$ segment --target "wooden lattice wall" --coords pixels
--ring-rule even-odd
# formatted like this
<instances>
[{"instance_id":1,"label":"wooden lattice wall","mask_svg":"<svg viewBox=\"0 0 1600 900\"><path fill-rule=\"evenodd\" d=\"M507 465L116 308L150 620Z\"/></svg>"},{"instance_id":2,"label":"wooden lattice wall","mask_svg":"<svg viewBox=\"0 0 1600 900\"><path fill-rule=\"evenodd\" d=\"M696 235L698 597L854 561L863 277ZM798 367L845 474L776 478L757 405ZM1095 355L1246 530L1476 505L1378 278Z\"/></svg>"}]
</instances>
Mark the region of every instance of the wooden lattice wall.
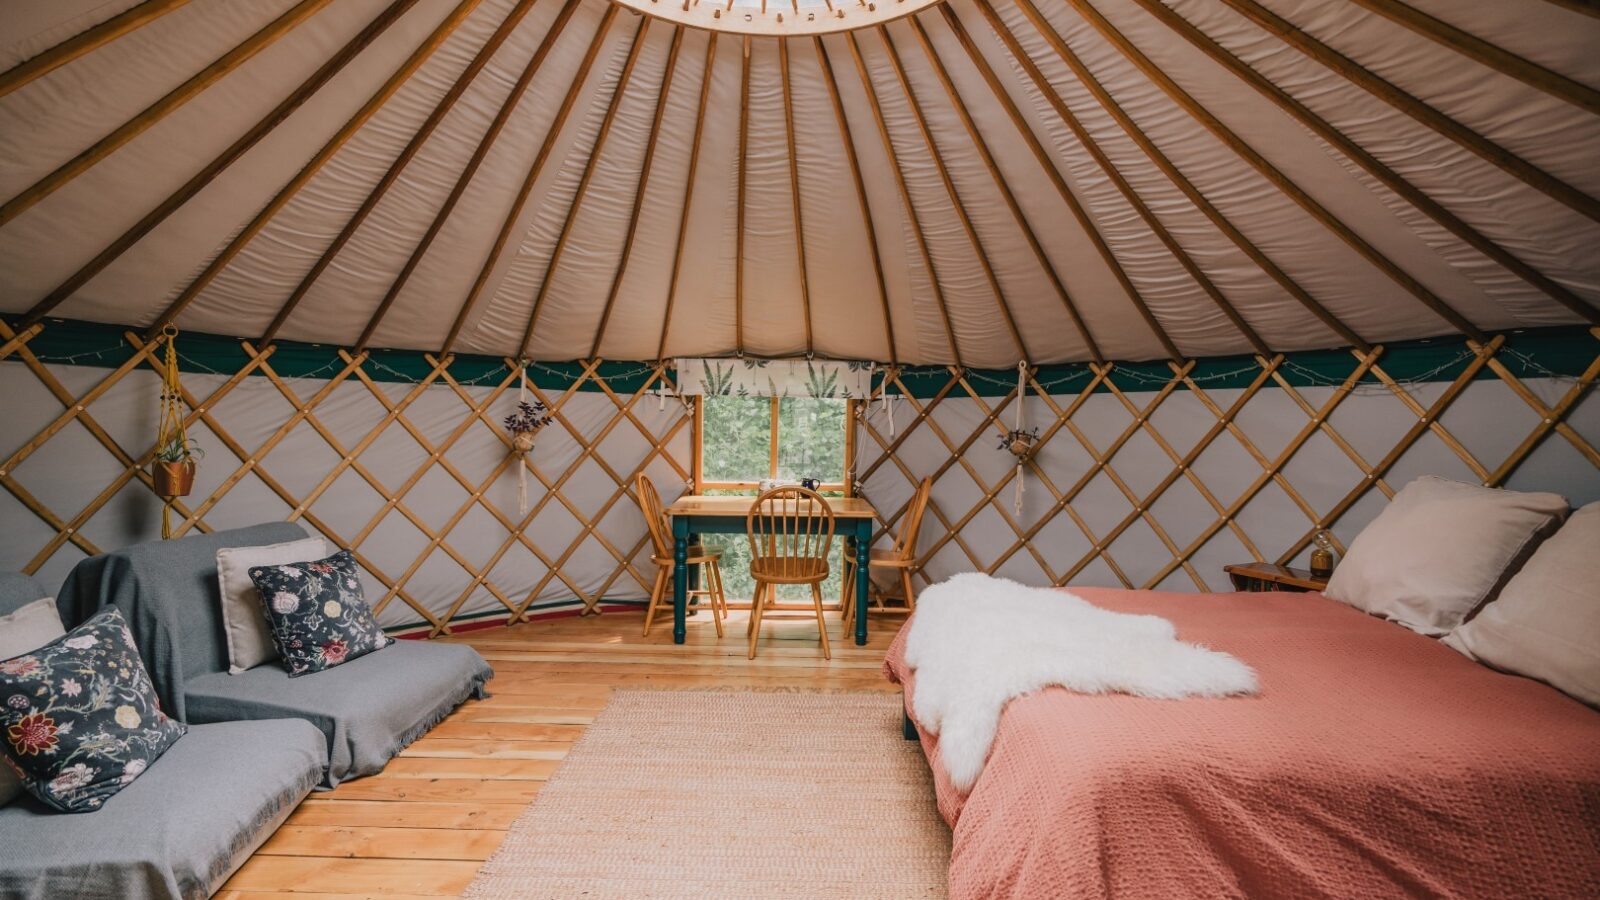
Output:
<instances>
[{"instance_id":1,"label":"wooden lattice wall","mask_svg":"<svg viewBox=\"0 0 1600 900\"><path fill-rule=\"evenodd\" d=\"M881 402L858 407L856 480L894 530L917 479L937 479L919 553L929 562L924 581L973 567L1036 582L1218 589L1222 555L1290 562L1302 555L1316 530L1328 526L1342 545L1418 467L1488 484L1560 490L1580 499L1600 496L1600 406L1590 391L1600 374L1600 328L1584 337L1586 363L1555 378L1539 377L1498 338L1465 342L1445 381L1391 376L1382 347L1352 353L1341 375L1311 386L1284 356L1258 357L1230 373L1225 387L1196 373L1196 361L1169 364L1166 375L1129 380L1114 364L1090 365L1067 377L1029 376L1026 420L1040 429L1039 451L1026 465L1024 514L1013 512L1014 466L994 444L1011 425L1017 395L952 367L933 386L891 368L882 384L897 398L893 433ZM214 530L269 518L295 519L358 555L386 624L422 621L431 635L472 619L525 617L553 605L589 611L616 600L638 600L649 588L647 540L629 484L647 471L670 500L690 478L692 416L684 404L655 392L672 384L670 367L642 363L610 377L599 359L583 363L563 389L531 387L556 418L527 463L531 507L517 512L513 455L498 421L517 390L514 361L463 379L457 358L428 356L422 377L395 382L371 354L346 350L318 377L287 377L274 366L275 351L240 342L243 364L234 371L185 376L188 422L209 449L196 493L175 505L177 533ZM149 491L153 430L129 410L154 405L154 373L161 342L125 332L127 357L113 368L46 365L29 345L51 322L18 332L0 322L0 358L32 378L7 380L7 403L39 413L43 426L8 435L0 470L8 565L57 577L79 557L155 534L160 508ZM249 420L225 411L232 397L274 393L278 414ZM87 443L110 462L87 469L71 462ZM42 495L69 482L71 502L47 502ZM382 450L403 438L406 452Z\"/></svg>"},{"instance_id":2,"label":"wooden lattice wall","mask_svg":"<svg viewBox=\"0 0 1600 900\"><path fill-rule=\"evenodd\" d=\"M1344 374L1323 387L1297 386L1284 355L1262 356L1228 375L1229 383L1245 378L1244 387L1212 389L1194 374L1195 360L1168 363L1166 377L1146 378L1146 390L1132 392L1111 365L1092 364L1068 386L1047 387L1029 376L1025 422L1040 429L1034 455L1023 468L1027 487L1021 516L1014 509L1015 465L994 443L1013 423L1016 388L997 398L962 370L951 368L934 394L920 399L897 376L887 379L891 392L905 395L896 433L888 434L882 413L862 420L863 445L877 450L864 458L857 478L883 514L885 529L895 529L919 478L936 478L921 548L926 582L969 568L1001 573L1029 583L1087 583L1202 591L1225 589L1220 565L1250 559L1289 563L1303 557L1317 531L1328 528L1339 551L1408 478L1427 472L1504 487L1551 440L1564 462L1545 467L1515 487L1554 490L1581 500L1600 498L1600 402L1581 427L1570 421L1600 374L1600 343L1581 375L1540 381L1537 390L1504 359L1504 335L1484 342L1464 341L1458 371L1445 381L1403 382L1386 371L1383 347L1351 354ZM913 464L909 449L919 441L924 445ZM950 405L965 408L941 417Z\"/></svg>"},{"instance_id":3,"label":"wooden lattice wall","mask_svg":"<svg viewBox=\"0 0 1600 900\"><path fill-rule=\"evenodd\" d=\"M530 393L549 406L554 421L527 462L530 508L517 510L513 453L498 419L516 396L518 378L511 359L484 384L466 384L452 373L453 358L427 356L428 372L414 383L384 383L370 354L339 350L337 371L317 380L284 377L273 366L274 347L259 351L245 341L243 367L211 377L203 393L186 388L187 425L208 450L194 494L175 503L175 536L278 517L300 522L337 545L350 548L371 579L381 621L395 623L384 611L397 599L434 634L446 633L473 598L493 597L499 617L521 618L546 605L572 605L589 612L614 598L635 599L648 589L646 539L630 485L637 473L648 472L671 498L689 481L688 415L682 403L644 398L668 376L668 367L649 365L628 379L636 387L620 395L600 373L600 361L584 364L563 391L548 391L531 382ZM16 357L52 396L56 411L43 428L0 461L0 483L50 534L16 560L24 572L40 572L70 544L64 563L107 549L91 527L135 481L148 492L153 444L119 440L99 419L129 398L108 399L113 392L154 369L162 338L146 342L131 330L122 337L135 352L113 369L93 369L89 386L75 393L27 347L38 325L19 334L0 322L1 358ZM87 435L118 463L107 483L77 509L54 509L36 495L45 479L81 479L83 472L50 455L54 442ZM280 419L245 424L237 411L226 421L220 410L249 383L263 380L282 397ZM356 517L336 503L326 508L318 503L341 478L359 478L381 502ZM457 588L444 604L422 602L413 586L425 566L449 559ZM354 433L330 419L336 405L349 403L348 384L383 411ZM395 526L424 539L394 562L381 561L371 544ZM409 437L404 470L377 470L367 463L376 443ZM583 556L583 570L594 573L596 555L610 560L604 577L575 578L568 563ZM152 536L127 533L126 523L99 521L99 533L132 539ZM489 454L452 455L454 449L472 442L495 445ZM235 493L251 495L244 508L221 509ZM146 518L155 507L153 496L138 491ZM415 421L421 407L431 407L429 428ZM148 400L156 389L148 379L140 388ZM583 496L573 489L578 480L589 485ZM469 531L475 536L473 547L460 540ZM5 530L21 536L21 521ZM141 512L124 505L122 517Z\"/></svg>"}]
</instances>

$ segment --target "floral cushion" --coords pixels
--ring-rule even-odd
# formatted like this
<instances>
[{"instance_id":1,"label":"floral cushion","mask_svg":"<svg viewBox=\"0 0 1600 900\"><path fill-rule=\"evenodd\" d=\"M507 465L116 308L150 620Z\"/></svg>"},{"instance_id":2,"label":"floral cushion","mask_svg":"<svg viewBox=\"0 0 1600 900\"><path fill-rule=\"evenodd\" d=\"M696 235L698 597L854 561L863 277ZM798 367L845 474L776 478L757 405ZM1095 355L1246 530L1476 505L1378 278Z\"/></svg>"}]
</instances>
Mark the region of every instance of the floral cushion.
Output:
<instances>
[{"instance_id":1,"label":"floral cushion","mask_svg":"<svg viewBox=\"0 0 1600 900\"><path fill-rule=\"evenodd\" d=\"M348 550L343 550L321 561L252 567L248 574L258 588L273 637L290 677L321 671L382 648L393 641L378 626L362 592L354 558Z\"/></svg>"},{"instance_id":2,"label":"floral cushion","mask_svg":"<svg viewBox=\"0 0 1600 900\"><path fill-rule=\"evenodd\" d=\"M159 707L154 689L119 609L105 610L56 640L30 653L0 662L0 732L5 760L18 775L25 789L44 804L65 812L94 811L131 782L186 732L186 726L169 718Z\"/></svg>"}]
</instances>

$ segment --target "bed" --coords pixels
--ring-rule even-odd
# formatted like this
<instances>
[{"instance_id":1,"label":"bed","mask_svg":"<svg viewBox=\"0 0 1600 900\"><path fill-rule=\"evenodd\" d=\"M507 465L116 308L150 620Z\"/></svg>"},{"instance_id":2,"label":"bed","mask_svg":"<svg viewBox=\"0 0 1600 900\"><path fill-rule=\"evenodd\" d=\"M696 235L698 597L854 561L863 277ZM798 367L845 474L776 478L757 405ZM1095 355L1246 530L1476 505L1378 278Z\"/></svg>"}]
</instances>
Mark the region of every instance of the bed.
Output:
<instances>
[{"instance_id":1,"label":"bed","mask_svg":"<svg viewBox=\"0 0 1600 900\"><path fill-rule=\"evenodd\" d=\"M939 811L954 831L949 890L953 898L1203 897L1600 896L1600 713L1543 684L1491 670L1432 640L1314 593L1185 594L1082 588L1073 592L1104 608L1163 616L1174 623L1182 639L1232 653L1256 669L1263 689L1256 697L1167 701L1046 689L1009 703L985 767L969 794L956 792L943 771L937 739L916 726L934 774ZM912 697L916 678L904 665L905 628L887 653L885 673Z\"/></svg>"}]
</instances>

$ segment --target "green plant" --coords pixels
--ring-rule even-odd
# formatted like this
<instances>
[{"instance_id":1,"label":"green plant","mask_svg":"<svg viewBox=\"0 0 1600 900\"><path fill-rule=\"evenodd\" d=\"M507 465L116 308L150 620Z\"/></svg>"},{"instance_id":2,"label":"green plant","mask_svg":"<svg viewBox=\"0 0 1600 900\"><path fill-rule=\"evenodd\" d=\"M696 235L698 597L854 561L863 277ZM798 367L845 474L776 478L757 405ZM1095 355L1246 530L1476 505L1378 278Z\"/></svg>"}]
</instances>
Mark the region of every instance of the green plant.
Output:
<instances>
[{"instance_id":1,"label":"green plant","mask_svg":"<svg viewBox=\"0 0 1600 900\"><path fill-rule=\"evenodd\" d=\"M158 447L154 459L159 462L168 463L176 463L191 459L197 460L204 457L204 451L195 442L180 435L174 435Z\"/></svg>"}]
</instances>

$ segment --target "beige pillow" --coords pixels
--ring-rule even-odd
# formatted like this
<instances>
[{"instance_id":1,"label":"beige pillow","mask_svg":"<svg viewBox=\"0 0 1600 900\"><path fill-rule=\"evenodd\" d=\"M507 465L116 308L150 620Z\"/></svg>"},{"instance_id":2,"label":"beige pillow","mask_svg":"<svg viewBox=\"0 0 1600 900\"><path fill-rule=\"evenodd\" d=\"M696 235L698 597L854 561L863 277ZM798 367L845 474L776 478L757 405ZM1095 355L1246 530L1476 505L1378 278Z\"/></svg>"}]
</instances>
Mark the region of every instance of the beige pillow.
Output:
<instances>
[{"instance_id":1,"label":"beige pillow","mask_svg":"<svg viewBox=\"0 0 1600 900\"><path fill-rule=\"evenodd\" d=\"M1545 541L1498 595L1479 615L1449 634L1443 642L1468 656L1501 670L1541 680L1590 705L1600 706L1600 501L1580 508L1554 536Z\"/></svg>"},{"instance_id":2,"label":"beige pillow","mask_svg":"<svg viewBox=\"0 0 1600 900\"><path fill-rule=\"evenodd\" d=\"M325 542L314 537L265 546L226 548L217 551L217 567L222 603L221 609L228 650L230 674L239 674L249 669L279 657L262 609L260 594L248 574L250 567L286 564L319 560L330 555Z\"/></svg>"},{"instance_id":3,"label":"beige pillow","mask_svg":"<svg viewBox=\"0 0 1600 900\"><path fill-rule=\"evenodd\" d=\"M0 618L0 661L24 655L64 635L65 631L54 598L44 598L29 603ZM22 793L21 783L10 766L0 760L0 807L8 804Z\"/></svg>"},{"instance_id":4,"label":"beige pillow","mask_svg":"<svg viewBox=\"0 0 1600 900\"><path fill-rule=\"evenodd\" d=\"M1326 596L1394 621L1425 635L1447 634L1491 598L1540 541L1558 527L1569 511L1565 499L1553 493L1511 492L1424 475L1404 487L1381 514L1356 537L1323 592Z\"/></svg>"},{"instance_id":5,"label":"beige pillow","mask_svg":"<svg viewBox=\"0 0 1600 900\"><path fill-rule=\"evenodd\" d=\"M47 597L27 603L8 614L0 617L0 661L26 654L65 634L65 629L59 615L55 599Z\"/></svg>"}]
</instances>

